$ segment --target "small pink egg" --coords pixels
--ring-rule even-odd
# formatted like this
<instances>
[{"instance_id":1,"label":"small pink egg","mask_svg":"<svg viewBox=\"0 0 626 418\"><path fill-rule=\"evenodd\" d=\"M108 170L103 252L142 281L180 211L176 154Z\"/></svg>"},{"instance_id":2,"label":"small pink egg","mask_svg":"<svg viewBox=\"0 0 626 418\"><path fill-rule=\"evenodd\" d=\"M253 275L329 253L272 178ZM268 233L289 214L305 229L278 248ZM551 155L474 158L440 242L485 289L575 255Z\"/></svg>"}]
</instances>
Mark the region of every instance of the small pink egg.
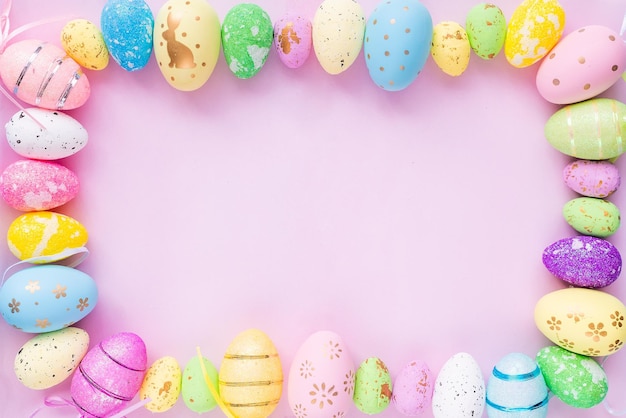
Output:
<instances>
[{"instance_id":1,"label":"small pink egg","mask_svg":"<svg viewBox=\"0 0 626 418\"><path fill-rule=\"evenodd\" d=\"M567 165L563 171L563 179L567 186L574 191L584 196L599 198L604 198L609 196L619 188L621 180L618 168L612 163L608 161L575 160Z\"/></svg>"},{"instance_id":2,"label":"small pink egg","mask_svg":"<svg viewBox=\"0 0 626 418\"><path fill-rule=\"evenodd\" d=\"M47 109L68 110L83 106L90 94L90 85L86 76L78 64L73 60L60 48L52 44L37 40L24 40L10 45L0 56L0 76L5 86L22 100L28 104Z\"/></svg>"},{"instance_id":3,"label":"small pink egg","mask_svg":"<svg viewBox=\"0 0 626 418\"><path fill-rule=\"evenodd\" d=\"M90 350L79 364L79 368L74 374L71 384L71 395L74 402L86 418L95 418L113 415L123 409L134 397L141 387L147 367L147 356L145 344L141 338L133 333L124 332L116 334L101 342Z\"/></svg>"},{"instance_id":4,"label":"small pink egg","mask_svg":"<svg viewBox=\"0 0 626 418\"><path fill-rule=\"evenodd\" d=\"M7 204L20 211L44 211L52 209L67 203L77 195L79 188L79 180L75 173L69 169L59 164L51 162L31 160L20 160L8 166L0 176L0 193Z\"/></svg>"},{"instance_id":5,"label":"small pink egg","mask_svg":"<svg viewBox=\"0 0 626 418\"><path fill-rule=\"evenodd\" d=\"M579 102L596 96L608 89L619 79L626 68L626 45L618 34L609 28L598 25L591 25L579 29L567 35L554 47L540 65L536 77L536 83L539 93L548 101L557 104L567 104Z\"/></svg>"},{"instance_id":6,"label":"small pink egg","mask_svg":"<svg viewBox=\"0 0 626 418\"><path fill-rule=\"evenodd\" d=\"M411 416L415 416L423 414L426 410L430 410L433 391L434 387L435 377L426 363L422 361L413 361L404 367L397 376L393 386L393 390L392 401L397 410L404 415Z\"/></svg>"},{"instance_id":7,"label":"small pink egg","mask_svg":"<svg viewBox=\"0 0 626 418\"><path fill-rule=\"evenodd\" d=\"M282 63L289 68L298 68L303 65L310 55L312 44L312 24L310 20L298 15L288 13L277 21L274 26L274 46Z\"/></svg>"}]
</instances>

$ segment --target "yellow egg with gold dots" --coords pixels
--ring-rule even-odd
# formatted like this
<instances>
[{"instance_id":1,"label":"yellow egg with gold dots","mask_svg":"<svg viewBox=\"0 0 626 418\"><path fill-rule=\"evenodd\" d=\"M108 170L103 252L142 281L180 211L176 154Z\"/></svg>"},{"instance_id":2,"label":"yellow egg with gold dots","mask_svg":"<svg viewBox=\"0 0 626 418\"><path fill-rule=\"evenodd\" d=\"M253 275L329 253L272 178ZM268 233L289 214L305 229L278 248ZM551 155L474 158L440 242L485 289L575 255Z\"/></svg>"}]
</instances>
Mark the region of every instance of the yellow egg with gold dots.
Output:
<instances>
[{"instance_id":1,"label":"yellow egg with gold dots","mask_svg":"<svg viewBox=\"0 0 626 418\"><path fill-rule=\"evenodd\" d=\"M139 399L151 399L144 407L152 412L164 412L172 408L175 404L180 394L182 385L182 372L176 359L170 356L166 356L158 359L151 365L147 371L139 392Z\"/></svg>"}]
</instances>

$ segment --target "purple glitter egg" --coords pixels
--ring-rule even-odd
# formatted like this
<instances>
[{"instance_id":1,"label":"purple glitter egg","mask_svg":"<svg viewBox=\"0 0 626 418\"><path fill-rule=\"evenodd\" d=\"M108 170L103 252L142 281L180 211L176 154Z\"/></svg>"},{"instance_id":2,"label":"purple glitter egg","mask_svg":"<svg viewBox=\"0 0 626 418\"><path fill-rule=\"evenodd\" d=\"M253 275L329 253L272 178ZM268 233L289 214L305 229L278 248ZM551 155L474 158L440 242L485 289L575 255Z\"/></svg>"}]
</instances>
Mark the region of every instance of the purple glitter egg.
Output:
<instances>
[{"instance_id":1,"label":"purple glitter egg","mask_svg":"<svg viewBox=\"0 0 626 418\"><path fill-rule=\"evenodd\" d=\"M547 247L543 253L543 262L547 269L556 277L575 286L591 288L599 288L607 286L614 282L620 275L622 264L621 256L616 247L604 239L582 235L560 240Z\"/></svg>"},{"instance_id":2,"label":"purple glitter egg","mask_svg":"<svg viewBox=\"0 0 626 418\"><path fill-rule=\"evenodd\" d=\"M119 333L110 337L91 349L80 362L79 367L73 376L71 384L71 398L86 418L111 416L122 410L133 398L141 386L147 366L147 356L145 344L140 337L132 333Z\"/></svg>"}]
</instances>

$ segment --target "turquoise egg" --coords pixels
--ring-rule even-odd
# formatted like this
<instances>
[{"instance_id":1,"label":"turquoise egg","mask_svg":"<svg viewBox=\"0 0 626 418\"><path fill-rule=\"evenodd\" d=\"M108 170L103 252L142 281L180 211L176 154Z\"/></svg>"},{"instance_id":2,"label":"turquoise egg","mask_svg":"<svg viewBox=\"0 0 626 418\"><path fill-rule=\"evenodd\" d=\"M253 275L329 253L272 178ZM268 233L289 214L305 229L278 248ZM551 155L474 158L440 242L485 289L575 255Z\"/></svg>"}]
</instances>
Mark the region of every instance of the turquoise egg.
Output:
<instances>
[{"instance_id":1,"label":"turquoise egg","mask_svg":"<svg viewBox=\"0 0 626 418\"><path fill-rule=\"evenodd\" d=\"M40 333L54 331L70 326L83 318L92 311L98 301L98 293L96 285L92 278L83 272L69 267L57 265L38 265L21 270L9 277L0 289L0 313L8 324L25 332L34 333Z\"/></svg>"},{"instance_id":2,"label":"turquoise egg","mask_svg":"<svg viewBox=\"0 0 626 418\"><path fill-rule=\"evenodd\" d=\"M370 16L366 24L364 45L363 49L367 67L371 78L380 87L389 91L397 91L405 89L414 81L424 66L430 53L433 30L432 18L427 8L417 0L385 0L379 4Z\"/></svg>"},{"instance_id":3,"label":"turquoise egg","mask_svg":"<svg viewBox=\"0 0 626 418\"><path fill-rule=\"evenodd\" d=\"M487 387L486 408L489 418L509 418L513 417L536 418L543 418L547 417L548 397L548 392L546 384L540 369L535 361L522 353L510 353L504 357L496 364L488 381Z\"/></svg>"}]
</instances>

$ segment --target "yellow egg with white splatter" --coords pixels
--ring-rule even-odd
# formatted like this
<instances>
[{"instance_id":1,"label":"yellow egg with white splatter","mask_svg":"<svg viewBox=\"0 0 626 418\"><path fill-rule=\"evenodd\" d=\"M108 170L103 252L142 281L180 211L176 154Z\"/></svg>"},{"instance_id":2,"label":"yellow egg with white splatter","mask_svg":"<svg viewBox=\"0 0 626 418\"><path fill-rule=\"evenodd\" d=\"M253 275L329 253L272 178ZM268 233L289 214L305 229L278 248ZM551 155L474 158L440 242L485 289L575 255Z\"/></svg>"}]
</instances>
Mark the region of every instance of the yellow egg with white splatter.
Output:
<instances>
[{"instance_id":1,"label":"yellow egg with white splatter","mask_svg":"<svg viewBox=\"0 0 626 418\"><path fill-rule=\"evenodd\" d=\"M85 68L93 70L101 70L107 67L109 62L109 52L102 33L98 27L88 20L82 19L74 19L66 24L61 31L61 44L66 53L80 65Z\"/></svg>"},{"instance_id":2,"label":"yellow egg with white splatter","mask_svg":"<svg viewBox=\"0 0 626 418\"><path fill-rule=\"evenodd\" d=\"M81 223L71 217L50 211L40 211L27 213L16 218L9 227L7 234L8 245L11 252L21 260L44 256L53 256L68 250L82 247L87 243L88 237L87 231Z\"/></svg>"},{"instance_id":3,"label":"yellow egg with white splatter","mask_svg":"<svg viewBox=\"0 0 626 418\"><path fill-rule=\"evenodd\" d=\"M182 385L182 372L176 359L170 356L165 356L155 361L148 369L139 392L139 396L140 400L151 399L144 407L152 412L163 412L172 408L175 404L180 394Z\"/></svg>"},{"instance_id":4,"label":"yellow egg with white splatter","mask_svg":"<svg viewBox=\"0 0 626 418\"><path fill-rule=\"evenodd\" d=\"M564 10L557 0L524 0L515 10L508 24L504 48L506 58L511 65L518 68L528 67L543 58L557 44L563 33L565 22L565 14Z\"/></svg>"},{"instance_id":5,"label":"yellow egg with white splatter","mask_svg":"<svg viewBox=\"0 0 626 418\"><path fill-rule=\"evenodd\" d=\"M459 76L466 70L469 64L471 48L466 31L460 24L450 21L445 21L437 24L433 29L433 33L431 50L431 54L438 67L445 73L451 76Z\"/></svg>"}]
</instances>

